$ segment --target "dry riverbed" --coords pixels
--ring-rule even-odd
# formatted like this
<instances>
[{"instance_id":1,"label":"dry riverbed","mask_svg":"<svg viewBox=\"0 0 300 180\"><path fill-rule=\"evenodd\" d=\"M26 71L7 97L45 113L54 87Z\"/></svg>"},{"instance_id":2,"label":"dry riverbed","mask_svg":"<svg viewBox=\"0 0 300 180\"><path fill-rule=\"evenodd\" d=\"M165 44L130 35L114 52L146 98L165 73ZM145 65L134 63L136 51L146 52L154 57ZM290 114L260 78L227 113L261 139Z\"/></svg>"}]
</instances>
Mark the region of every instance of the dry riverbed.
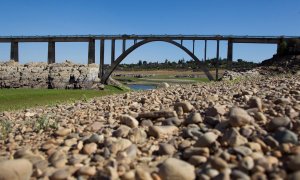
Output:
<instances>
[{"instance_id":1,"label":"dry riverbed","mask_svg":"<svg viewBox=\"0 0 300 180\"><path fill-rule=\"evenodd\" d=\"M300 130L299 114L300 110L300 76L253 77L246 81L208 83L172 86L168 88L139 92L135 92L92 99L91 101L46 108L30 109L24 111L0 113L1 126L0 155L0 179L27 179L31 178L50 179L122 179L126 180L133 179L158 180L163 179L181 179L185 180L204 179L300 179L300 147L298 138Z\"/></svg>"}]
</instances>

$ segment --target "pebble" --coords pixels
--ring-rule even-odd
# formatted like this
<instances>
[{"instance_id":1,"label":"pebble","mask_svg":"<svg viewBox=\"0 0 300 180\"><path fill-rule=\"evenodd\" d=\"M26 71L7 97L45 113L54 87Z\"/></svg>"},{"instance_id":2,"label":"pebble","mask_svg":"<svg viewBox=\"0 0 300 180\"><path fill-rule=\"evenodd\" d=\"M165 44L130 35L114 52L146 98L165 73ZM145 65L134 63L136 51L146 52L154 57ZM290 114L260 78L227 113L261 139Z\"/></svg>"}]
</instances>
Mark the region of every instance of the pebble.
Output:
<instances>
[{"instance_id":1,"label":"pebble","mask_svg":"<svg viewBox=\"0 0 300 180\"><path fill-rule=\"evenodd\" d=\"M206 162L207 162L207 157L198 155L194 155L190 157L188 161L189 163L195 166L198 166Z\"/></svg>"},{"instance_id":2,"label":"pebble","mask_svg":"<svg viewBox=\"0 0 300 180\"><path fill-rule=\"evenodd\" d=\"M85 167L81 167L78 171L78 174L82 175L93 176L96 174L96 168L94 165L93 167L87 166L83 166Z\"/></svg>"},{"instance_id":3,"label":"pebble","mask_svg":"<svg viewBox=\"0 0 300 180\"><path fill-rule=\"evenodd\" d=\"M120 151L123 151L130 146L131 146L132 142L130 140L121 138L122 139L119 139L111 145L110 149L113 154L115 154Z\"/></svg>"},{"instance_id":4,"label":"pebble","mask_svg":"<svg viewBox=\"0 0 300 180\"><path fill-rule=\"evenodd\" d=\"M260 123L265 124L267 123L267 119L265 115L261 112L255 112L254 115L255 120Z\"/></svg>"},{"instance_id":5,"label":"pebble","mask_svg":"<svg viewBox=\"0 0 300 180\"><path fill-rule=\"evenodd\" d=\"M66 179L70 176L69 172L63 169L55 171L52 175L51 174L50 180L64 180Z\"/></svg>"},{"instance_id":6,"label":"pebble","mask_svg":"<svg viewBox=\"0 0 300 180\"><path fill-rule=\"evenodd\" d=\"M294 144L298 143L298 136L293 132L289 130L285 129L280 129L276 131L274 137L279 143L290 143Z\"/></svg>"},{"instance_id":7,"label":"pebble","mask_svg":"<svg viewBox=\"0 0 300 180\"><path fill-rule=\"evenodd\" d=\"M287 117L276 117L272 119L268 125L268 126L271 131L275 131L276 130L280 127L286 127L290 124L291 120Z\"/></svg>"},{"instance_id":8,"label":"pebble","mask_svg":"<svg viewBox=\"0 0 300 180\"><path fill-rule=\"evenodd\" d=\"M12 160L0 161L0 179L3 180L29 180L33 172L33 170L31 162L26 159L15 159L17 160Z\"/></svg>"},{"instance_id":9,"label":"pebble","mask_svg":"<svg viewBox=\"0 0 300 180\"><path fill-rule=\"evenodd\" d=\"M253 158L249 157L251 156L247 156L243 158L241 162L240 160L240 167L241 167L246 170L251 170L253 169L255 164Z\"/></svg>"},{"instance_id":10,"label":"pebble","mask_svg":"<svg viewBox=\"0 0 300 180\"><path fill-rule=\"evenodd\" d=\"M125 125L120 125L117 130L116 129L113 133L113 136L118 137L127 137L129 133L131 130L131 128Z\"/></svg>"},{"instance_id":11,"label":"pebble","mask_svg":"<svg viewBox=\"0 0 300 180\"><path fill-rule=\"evenodd\" d=\"M96 152L97 148L97 144L95 143L87 143L89 144L85 144L83 148L83 153L88 154L86 155L90 155Z\"/></svg>"},{"instance_id":12,"label":"pebble","mask_svg":"<svg viewBox=\"0 0 300 180\"><path fill-rule=\"evenodd\" d=\"M151 136L152 136L156 138L160 138L166 135L172 135L179 130L178 129L176 126L150 126L149 128L148 135Z\"/></svg>"},{"instance_id":13,"label":"pebble","mask_svg":"<svg viewBox=\"0 0 300 180\"><path fill-rule=\"evenodd\" d=\"M132 142L138 144L139 144L143 143L147 141L147 132L146 134L145 130L138 128L133 128L135 129L131 129L130 134L129 132L128 139Z\"/></svg>"},{"instance_id":14,"label":"pebble","mask_svg":"<svg viewBox=\"0 0 300 180\"><path fill-rule=\"evenodd\" d=\"M235 107L230 110L229 121L230 125L234 127L239 127L249 124L253 121L253 119L245 110L240 108Z\"/></svg>"},{"instance_id":15,"label":"pebble","mask_svg":"<svg viewBox=\"0 0 300 180\"><path fill-rule=\"evenodd\" d=\"M139 123L136 119L128 115L124 115L120 116L121 123L126 125L132 128L134 128L138 127Z\"/></svg>"},{"instance_id":16,"label":"pebble","mask_svg":"<svg viewBox=\"0 0 300 180\"><path fill-rule=\"evenodd\" d=\"M248 102L249 109L250 108L256 108L260 111L262 111L263 105L263 104L260 98L258 97L251 97Z\"/></svg>"},{"instance_id":17,"label":"pebble","mask_svg":"<svg viewBox=\"0 0 300 180\"><path fill-rule=\"evenodd\" d=\"M196 113L198 112L194 113L191 113L187 119L186 118L185 124L194 124L201 123L203 121L201 116L200 113Z\"/></svg>"},{"instance_id":18,"label":"pebble","mask_svg":"<svg viewBox=\"0 0 300 180\"><path fill-rule=\"evenodd\" d=\"M92 132L96 132L100 130L103 126L103 123L101 122L93 122L91 126L91 130Z\"/></svg>"},{"instance_id":19,"label":"pebble","mask_svg":"<svg viewBox=\"0 0 300 180\"><path fill-rule=\"evenodd\" d=\"M195 173L195 167L188 163L184 161L174 158L169 158L166 160L160 165L158 174L162 180L178 179L185 180L193 180L196 178Z\"/></svg>"},{"instance_id":20,"label":"pebble","mask_svg":"<svg viewBox=\"0 0 300 180\"><path fill-rule=\"evenodd\" d=\"M190 104L192 103L185 101L181 102L179 102L175 103L174 108L175 110L179 108L180 107L184 110L182 111L186 113L189 112L194 109L193 105Z\"/></svg>"},{"instance_id":21,"label":"pebble","mask_svg":"<svg viewBox=\"0 0 300 180\"><path fill-rule=\"evenodd\" d=\"M103 142L104 138L103 135L99 135L95 133L93 133L89 138L87 141L90 143L99 143Z\"/></svg>"},{"instance_id":22,"label":"pebble","mask_svg":"<svg viewBox=\"0 0 300 180\"><path fill-rule=\"evenodd\" d=\"M246 138L241 135L240 134L238 130L234 128L229 128L231 129L227 129L224 134L222 138L222 143L225 143L231 146L232 147L234 147L242 145L247 143L248 142L247 138Z\"/></svg>"},{"instance_id":23,"label":"pebble","mask_svg":"<svg viewBox=\"0 0 300 180\"><path fill-rule=\"evenodd\" d=\"M215 106L208 108L205 113L207 117L208 116L212 116L213 117L219 115L225 115L226 111L226 106L222 105L215 105Z\"/></svg>"},{"instance_id":24,"label":"pebble","mask_svg":"<svg viewBox=\"0 0 300 180\"><path fill-rule=\"evenodd\" d=\"M288 165L289 169L291 169L293 171L300 171L300 155L294 155L296 156L291 156L290 158L290 162L289 160Z\"/></svg>"},{"instance_id":25,"label":"pebble","mask_svg":"<svg viewBox=\"0 0 300 180\"><path fill-rule=\"evenodd\" d=\"M159 154L162 155L172 155L174 154L176 150L173 145L164 143L163 143L159 145Z\"/></svg>"},{"instance_id":26,"label":"pebble","mask_svg":"<svg viewBox=\"0 0 300 180\"><path fill-rule=\"evenodd\" d=\"M60 129L56 131L56 135L59 136L66 136L70 134L71 133L71 129Z\"/></svg>"},{"instance_id":27,"label":"pebble","mask_svg":"<svg viewBox=\"0 0 300 180\"><path fill-rule=\"evenodd\" d=\"M289 174L288 179L291 180L299 180L300 178L300 171L296 171L298 172L295 172L291 174Z\"/></svg>"},{"instance_id":28,"label":"pebble","mask_svg":"<svg viewBox=\"0 0 300 180\"><path fill-rule=\"evenodd\" d=\"M228 167L228 165L226 161L219 157L212 157L210 160L211 166L215 169L219 170L220 171Z\"/></svg>"},{"instance_id":29,"label":"pebble","mask_svg":"<svg viewBox=\"0 0 300 180\"><path fill-rule=\"evenodd\" d=\"M195 145L197 147L208 147L216 141L218 137L219 136L212 132L208 132L206 133L198 138L198 139Z\"/></svg>"}]
</instances>

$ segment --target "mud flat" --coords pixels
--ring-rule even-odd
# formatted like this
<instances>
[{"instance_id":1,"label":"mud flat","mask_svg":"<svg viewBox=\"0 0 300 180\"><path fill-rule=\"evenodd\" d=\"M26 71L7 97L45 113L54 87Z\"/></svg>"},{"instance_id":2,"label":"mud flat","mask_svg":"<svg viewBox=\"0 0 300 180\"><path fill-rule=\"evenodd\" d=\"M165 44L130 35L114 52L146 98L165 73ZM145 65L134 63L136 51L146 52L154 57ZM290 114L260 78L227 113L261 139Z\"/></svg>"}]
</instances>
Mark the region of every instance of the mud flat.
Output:
<instances>
[{"instance_id":1,"label":"mud flat","mask_svg":"<svg viewBox=\"0 0 300 180\"><path fill-rule=\"evenodd\" d=\"M300 179L300 148L299 141L300 123L299 119L300 105L300 75L282 75L280 76L258 77L244 80L182 85L178 85L142 92L130 92L125 94L102 97L93 99L87 102L80 102L48 108L30 109L23 111L0 113L1 124L0 159L0 179L9 179L20 176L26 178L41 179L90 179L94 178L103 179L182 179L186 180L199 179Z\"/></svg>"}]
</instances>

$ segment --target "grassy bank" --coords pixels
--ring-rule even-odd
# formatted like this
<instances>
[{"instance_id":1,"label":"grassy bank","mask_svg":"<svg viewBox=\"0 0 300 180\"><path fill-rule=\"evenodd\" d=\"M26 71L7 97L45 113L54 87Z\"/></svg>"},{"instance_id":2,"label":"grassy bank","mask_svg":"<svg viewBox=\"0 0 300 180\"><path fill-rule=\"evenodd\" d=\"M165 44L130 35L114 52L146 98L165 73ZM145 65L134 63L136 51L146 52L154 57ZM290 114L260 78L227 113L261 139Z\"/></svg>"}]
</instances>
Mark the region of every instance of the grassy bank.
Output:
<instances>
[{"instance_id":1,"label":"grassy bank","mask_svg":"<svg viewBox=\"0 0 300 180\"><path fill-rule=\"evenodd\" d=\"M199 71L195 72L191 70L185 70L181 71L175 70L148 70L141 71L143 70L135 71L122 71L118 70L113 74L118 74L122 76L114 76L113 78L124 83L131 84L154 84L154 85L162 83L162 82L183 84L202 82L210 82L204 73L205 72ZM152 76L140 78L134 77L131 76L133 75L152 75ZM195 75L198 77L196 78L188 77L189 75ZM224 70L219 70L219 74L222 75L224 72ZM212 70L210 73L213 75L216 73ZM186 75L187 77L182 77ZM178 76L180 77L175 77Z\"/></svg>"},{"instance_id":2,"label":"grassy bank","mask_svg":"<svg viewBox=\"0 0 300 180\"><path fill-rule=\"evenodd\" d=\"M91 90L75 90L53 89L0 89L0 112L3 111L22 109L39 106L50 105L54 105L59 103L72 102L76 100L86 100L91 98L125 92L125 90L112 86L105 86L105 90L101 91Z\"/></svg>"}]
</instances>

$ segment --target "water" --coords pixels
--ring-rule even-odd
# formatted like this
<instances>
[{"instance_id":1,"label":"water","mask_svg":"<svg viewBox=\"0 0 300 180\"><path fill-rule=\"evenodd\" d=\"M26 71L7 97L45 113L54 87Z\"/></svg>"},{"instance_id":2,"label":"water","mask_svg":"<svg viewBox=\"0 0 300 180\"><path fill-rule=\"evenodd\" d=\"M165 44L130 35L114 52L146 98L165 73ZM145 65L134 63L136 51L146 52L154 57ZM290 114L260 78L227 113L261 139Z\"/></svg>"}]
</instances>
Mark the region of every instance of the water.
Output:
<instances>
[{"instance_id":1,"label":"water","mask_svg":"<svg viewBox=\"0 0 300 180\"><path fill-rule=\"evenodd\" d=\"M154 85L150 85L138 84L131 84L127 85L128 87L134 90L148 90L154 89L158 88Z\"/></svg>"}]
</instances>

